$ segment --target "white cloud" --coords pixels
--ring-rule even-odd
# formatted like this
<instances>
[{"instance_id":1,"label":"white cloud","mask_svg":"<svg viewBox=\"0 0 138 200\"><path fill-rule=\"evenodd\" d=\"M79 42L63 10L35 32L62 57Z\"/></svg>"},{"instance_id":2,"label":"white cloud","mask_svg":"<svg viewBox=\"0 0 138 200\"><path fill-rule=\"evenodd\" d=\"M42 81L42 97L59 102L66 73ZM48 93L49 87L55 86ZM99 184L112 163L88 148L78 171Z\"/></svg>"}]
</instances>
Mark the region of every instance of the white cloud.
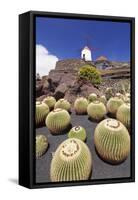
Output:
<instances>
[{"instance_id":1,"label":"white cloud","mask_svg":"<svg viewBox=\"0 0 138 200\"><path fill-rule=\"evenodd\" d=\"M36 73L38 73L41 75L39 76L47 75L51 69L54 69L56 65L56 63L58 60L57 56L50 54L48 50L43 45L37 44L36 47Z\"/></svg>"}]
</instances>

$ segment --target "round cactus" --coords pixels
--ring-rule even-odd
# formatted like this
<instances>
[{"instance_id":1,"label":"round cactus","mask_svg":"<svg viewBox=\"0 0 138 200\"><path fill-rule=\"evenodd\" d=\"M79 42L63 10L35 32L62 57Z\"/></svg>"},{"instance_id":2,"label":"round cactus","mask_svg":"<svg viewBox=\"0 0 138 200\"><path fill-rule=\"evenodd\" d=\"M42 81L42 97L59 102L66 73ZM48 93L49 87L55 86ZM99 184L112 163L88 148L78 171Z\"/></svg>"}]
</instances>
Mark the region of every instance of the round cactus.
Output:
<instances>
[{"instance_id":1,"label":"round cactus","mask_svg":"<svg viewBox=\"0 0 138 200\"><path fill-rule=\"evenodd\" d=\"M118 120L122 122L129 130L130 126L130 103L125 103L123 104L118 108L116 116Z\"/></svg>"},{"instance_id":2,"label":"round cactus","mask_svg":"<svg viewBox=\"0 0 138 200\"><path fill-rule=\"evenodd\" d=\"M118 93L115 94L115 97L121 98L123 101L123 97L124 95L118 92Z\"/></svg>"},{"instance_id":3,"label":"round cactus","mask_svg":"<svg viewBox=\"0 0 138 200\"><path fill-rule=\"evenodd\" d=\"M48 146L48 141L46 137L47 136L41 135L37 135L36 138L36 158L40 158L43 154L44 155L47 150Z\"/></svg>"},{"instance_id":4,"label":"round cactus","mask_svg":"<svg viewBox=\"0 0 138 200\"><path fill-rule=\"evenodd\" d=\"M54 107L56 110L56 108L60 108L64 109L68 111L70 111L71 107L71 104L65 99L59 99L56 103Z\"/></svg>"},{"instance_id":5,"label":"round cactus","mask_svg":"<svg viewBox=\"0 0 138 200\"><path fill-rule=\"evenodd\" d=\"M51 96L47 96L47 97L43 99L43 102L47 104L48 105L50 110L52 110L54 108L56 101L56 99L55 98Z\"/></svg>"},{"instance_id":6,"label":"round cactus","mask_svg":"<svg viewBox=\"0 0 138 200\"><path fill-rule=\"evenodd\" d=\"M93 101L97 100L97 94L93 93L91 93L88 97L89 102L93 102Z\"/></svg>"},{"instance_id":7,"label":"round cactus","mask_svg":"<svg viewBox=\"0 0 138 200\"><path fill-rule=\"evenodd\" d=\"M96 149L101 158L108 162L115 164L119 163L125 160L127 157L130 151L130 137L128 131L124 125L119 121L115 119L109 118L100 122L97 126L94 133L94 141Z\"/></svg>"},{"instance_id":8,"label":"round cactus","mask_svg":"<svg viewBox=\"0 0 138 200\"><path fill-rule=\"evenodd\" d=\"M86 114L87 113L87 109L88 103L87 99L83 97L80 97L76 99L74 105L74 107L76 114Z\"/></svg>"},{"instance_id":9,"label":"round cactus","mask_svg":"<svg viewBox=\"0 0 138 200\"><path fill-rule=\"evenodd\" d=\"M83 141L87 140L86 139L86 132L84 128L80 126L76 126L74 127L69 131L68 136L70 138L77 138Z\"/></svg>"},{"instance_id":10,"label":"round cactus","mask_svg":"<svg viewBox=\"0 0 138 200\"><path fill-rule=\"evenodd\" d=\"M97 120L101 120L104 116L106 113L106 108L104 104L102 102L98 101L93 101L95 102L91 102L88 106L87 108L87 112L90 117L91 118Z\"/></svg>"},{"instance_id":11,"label":"round cactus","mask_svg":"<svg viewBox=\"0 0 138 200\"><path fill-rule=\"evenodd\" d=\"M47 116L49 112L49 108L48 105L42 102L36 102L36 107L35 118L36 126L41 125L45 122L46 116Z\"/></svg>"},{"instance_id":12,"label":"round cactus","mask_svg":"<svg viewBox=\"0 0 138 200\"><path fill-rule=\"evenodd\" d=\"M60 144L56 151L54 155L51 163L50 174L51 180L52 182L63 181L74 181L85 180L89 179L92 169L92 160L90 151L86 144L80 140L75 138L71 138L64 141L64 142Z\"/></svg>"},{"instance_id":13,"label":"round cactus","mask_svg":"<svg viewBox=\"0 0 138 200\"><path fill-rule=\"evenodd\" d=\"M59 134L69 126L71 118L70 117L69 113L67 111L63 109L58 108L56 109L55 109L49 113L46 119L46 125L50 131L54 134Z\"/></svg>"},{"instance_id":14,"label":"round cactus","mask_svg":"<svg viewBox=\"0 0 138 200\"><path fill-rule=\"evenodd\" d=\"M105 104L107 103L107 100L105 96L103 95L99 97L99 101Z\"/></svg>"},{"instance_id":15,"label":"round cactus","mask_svg":"<svg viewBox=\"0 0 138 200\"><path fill-rule=\"evenodd\" d=\"M116 113L118 109L124 102L121 98L117 97L113 97L109 99L107 103L107 108L108 112L114 115L116 115Z\"/></svg>"}]
</instances>

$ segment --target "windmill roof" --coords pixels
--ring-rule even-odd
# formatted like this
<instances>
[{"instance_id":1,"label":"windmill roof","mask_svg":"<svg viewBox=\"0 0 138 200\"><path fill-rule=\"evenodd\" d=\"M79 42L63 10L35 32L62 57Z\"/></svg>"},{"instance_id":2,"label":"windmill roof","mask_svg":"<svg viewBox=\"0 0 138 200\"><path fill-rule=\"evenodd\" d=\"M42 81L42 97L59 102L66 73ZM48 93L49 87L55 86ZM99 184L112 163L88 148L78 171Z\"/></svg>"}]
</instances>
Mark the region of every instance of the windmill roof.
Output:
<instances>
[{"instance_id":1,"label":"windmill roof","mask_svg":"<svg viewBox=\"0 0 138 200\"><path fill-rule=\"evenodd\" d=\"M82 49L86 49L89 50L91 49L87 46L86 46Z\"/></svg>"},{"instance_id":2,"label":"windmill roof","mask_svg":"<svg viewBox=\"0 0 138 200\"><path fill-rule=\"evenodd\" d=\"M97 58L96 61L107 61L108 60L107 57L103 56L101 56Z\"/></svg>"}]
</instances>

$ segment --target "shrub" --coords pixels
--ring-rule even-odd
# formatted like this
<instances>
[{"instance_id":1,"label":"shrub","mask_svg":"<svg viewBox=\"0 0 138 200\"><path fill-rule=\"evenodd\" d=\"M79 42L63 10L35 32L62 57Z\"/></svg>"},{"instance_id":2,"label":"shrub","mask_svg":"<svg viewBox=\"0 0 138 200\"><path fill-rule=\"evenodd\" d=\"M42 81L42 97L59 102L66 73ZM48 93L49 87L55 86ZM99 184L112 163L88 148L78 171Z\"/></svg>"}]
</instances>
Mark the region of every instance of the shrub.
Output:
<instances>
[{"instance_id":1,"label":"shrub","mask_svg":"<svg viewBox=\"0 0 138 200\"><path fill-rule=\"evenodd\" d=\"M94 67L89 65L84 65L86 66L81 67L78 74L79 74L79 78L82 79L88 80L91 81L92 84L100 84L101 82L101 76L99 71Z\"/></svg>"}]
</instances>

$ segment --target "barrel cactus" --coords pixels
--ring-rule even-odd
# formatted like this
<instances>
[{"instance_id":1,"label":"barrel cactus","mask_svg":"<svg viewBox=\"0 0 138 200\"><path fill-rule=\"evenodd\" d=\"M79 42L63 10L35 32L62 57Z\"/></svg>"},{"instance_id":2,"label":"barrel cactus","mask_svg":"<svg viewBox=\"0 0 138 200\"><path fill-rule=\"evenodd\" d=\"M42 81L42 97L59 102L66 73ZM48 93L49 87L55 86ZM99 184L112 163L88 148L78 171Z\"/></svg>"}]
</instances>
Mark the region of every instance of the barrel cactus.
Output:
<instances>
[{"instance_id":1,"label":"barrel cactus","mask_svg":"<svg viewBox=\"0 0 138 200\"><path fill-rule=\"evenodd\" d=\"M123 161L128 157L130 150L130 137L128 131L124 125L119 121L115 119L109 118L100 122L97 126L94 133L94 143L97 151L100 157L106 161L113 164L121 163Z\"/></svg>"},{"instance_id":2,"label":"barrel cactus","mask_svg":"<svg viewBox=\"0 0 138 200\"><path fill-rule=\"evenodd\" d=\"M99 98L99 102L100 100L103 104L104 102L104 106L107 102L107 100L105 96L106 95L101 95Z\"/></svg>"},{"instance_id":3,"label":"barrel cactus","mask_svg":"<svg viewBox=\"0 0 138 200\"><path fill-rule=\"evenodd\" d=\"M121 98L117 97L113 97L109 99L107 103L107 108L108 112L115 116L118 109L124 102Z\"/></svg>"},{"instance_id":4,"label":"barrel cactus","mask_svg":"<svg viewBox=\"0 0 138 200\"><path fill-rule=\"evenodd\" d=\"M59 99L56 103L54 107L56 110L56 108L60 108L64 109L68 111L70 111L71 107L71 104L65 99Z\"/></svg>"},{"instance_id":5,"label":"barrel cactus","mask_svg":"<svg viewBox=\"0 0 138 200\"><path fill-rule=\"evenodd\" d=\"M40 158L43 154L44 155L47 150L48 146L48 141L46 136L42 135L37 135L36 138L36 158Z\"/></svg>"},{"instance_id":6,"label":"barrel cactus","mask_svg":"<svg viewBox=\"0 0 138 200\"><path fill-rule=\"evenodd\" d=\"M79 97L75 100L74 107L76 114L86 114L87 113L87 109L88 103L87 99L83 97Z\"/></svg>"},{"instance_id":7,"label":"barrel cactus","mask_svg":"<svg viewBox=\"0 0 138 200\"><path fill-rule=\"evenodd\" d=\"M48 105L50 110L52 110L53 109L56 102L56 99L55 98L51 96L47 96L47 97L43 99L43 102L47 104Z\"/></svg>"},{"instance_id":8,"label":"barrel cactus","mask_svg":"<svg viewBox=\"0 0 138 200\"><path fill-rule=\"evenodd\" d=\"M130 126L130 103L125 103L123 104L118 108L116 116L118 120L122 122L129 130Z\"/></svg>"},{"instance_id":9,"label":"barrel cactus","mask_svg":"<svg viewBox=\"0 0 138 200\"><path fill-rule=\"evenodd\" d=\"M97 100L97 101L92 102L88 105L87 110L87 112L90 118L97 120L101 120L104 116L106 113L106 109L105 105L101 102Z\"/></svg>"},{"instance_id":10,"label":"barrel cactus","mask_svg":"<svg viewBox=\"0 0 138 200\"><path fill-rule=\"evenodd\" d=\"M49 113L46 119L46 125L50 131L54 134L59 134L69 126L71 118L70 117L69 113L67 111L63 109L58 108L56 109L55 109Z\"/></svg>"},{"instance_id":11,"label":"barrel cactus","mask_svg":"<svg viewBox=\"0 0 138 200\"><path fill-rule=\"evenodd\" d=\"M89 102L93 102L93 101L97 100L97 94L93 93L91 93L88 97Z\"/></svg>"},{"instance_id":12,"label":"barrel cactus","mask_svg":"<svg viewBox=\"0 0 138 200\"><path fill-rule=\"evenodd\" d=\"M35 117L36 126L42 125L45 121L46 117L47 116L49 112L49 108L48 105L42 102L38 102L37 100L36 104L36 108Z\"/></svg>"},{"instance_id":13,"label":"barrel cactus","mask_svg":"<svg viewBox=\"0 0 138 200\"><path fill-rule=\"evenodd\" d=\"M64 181L75 181L84 180L88 180L92 170L92 160L90 151L88 147L85 143L78 139L74 138L69 138L59 145L54 155L51 163L50 172L51 181L53 182Z\"/></svg>"},{"instance_id":14,"label":"barrel cactus","mask_svg":"<svg viewBox=\"0 0 138 200\"><path fill-rule=\"evenodd\" d=\"M69 131L68 136L70 138L77 138L83 141L87 140L86 139L86 132L84 128L80 126L76 126L74 127Z\"/></svg>"}]
</instances>

